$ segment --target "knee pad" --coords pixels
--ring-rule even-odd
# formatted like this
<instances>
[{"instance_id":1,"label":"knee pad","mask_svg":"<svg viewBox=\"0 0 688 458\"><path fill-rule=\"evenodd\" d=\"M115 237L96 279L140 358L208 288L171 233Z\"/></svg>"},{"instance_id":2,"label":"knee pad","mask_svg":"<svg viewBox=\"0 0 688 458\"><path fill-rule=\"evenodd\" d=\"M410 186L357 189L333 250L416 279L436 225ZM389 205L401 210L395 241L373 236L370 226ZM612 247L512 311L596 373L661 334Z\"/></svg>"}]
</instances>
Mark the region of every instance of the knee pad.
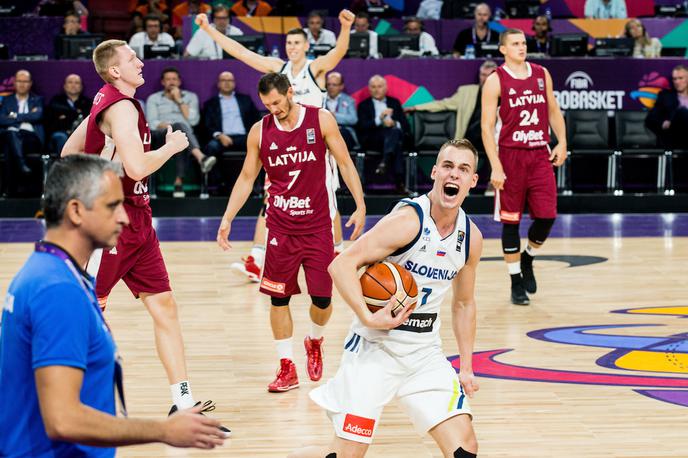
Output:
<instances>
[{"instance_id":1,"label":"knee pad","mask_svg":"<svg viewBox=\"0 0 688 458\"><path fill-rule=\"evenodd\" d=\"M272 306L281 307L288 306L291 298L291 296L288 296L284 297L271 297L271 304Z\"/></svg>"},{"instance_id":2,"label":"knee pad","mask_svg":"<svg viewBox=\"0 0 688 458\"><path fill-rule=\"evenodd\" d=\"M528 237L530 241L535 243L539 245L543 244L547 238L554 223L555 219L544 219L536 218L530 227L528 233Z\"/></svg>"},{"instance_id":3,"label":"knee pad","mask_svg":"<svg viewBox=\"0 0 688 458\"><path fill-rule=\"evenodd\" d=\"M322 310L327 309L331 304L331 297L325 297L311 296L312 304L316 306L318 308Z\"/></svg>"},{"instance_id":4,"label":"knee pad","mask_svg":"<svg viewBox=\"0 0 688 458\"><path fill-rule=\"evenodd\" d=\"M503 224L502 229L502 238L501 236L502 243L503 253L508 254L515 254L520 252L520 245L519 224Z\"/></svg>"},{"instance_id":5,"label":"knee pad","mask_svg":"<svg viewBox=\"0 0 688 458\"><path fill-rule=\"evenodd\" d=\"M474 454L466 451L463 448L459 447L458 449L454 451L454 455L453 453L454 458L476 458L478 454Z\"/></svg>"}]
</instances>

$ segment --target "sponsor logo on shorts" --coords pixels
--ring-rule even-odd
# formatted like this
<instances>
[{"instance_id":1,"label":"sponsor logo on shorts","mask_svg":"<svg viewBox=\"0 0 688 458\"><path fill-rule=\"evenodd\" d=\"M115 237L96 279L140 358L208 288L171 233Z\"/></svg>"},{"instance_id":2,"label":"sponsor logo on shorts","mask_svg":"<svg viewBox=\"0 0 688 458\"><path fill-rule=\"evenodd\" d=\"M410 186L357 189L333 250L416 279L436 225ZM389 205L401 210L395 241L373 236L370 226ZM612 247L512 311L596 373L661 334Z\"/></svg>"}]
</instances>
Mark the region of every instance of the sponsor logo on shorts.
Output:
<instances>
[{"instance_id":1,"label":"sponsor logo on shorts","mask_svg":"<svg viewBox=\"0 0 688 458\"><path fill-rule=\"evenodd\" d=\"M365 437L372 437L375 421L374 419L364 418L366 417L361 417L351 414L347 414L345 418L344 424L343 431L360 436Z\"/></svg>"},{"instance_id":2,"label":"sponsor logo on shorts","mask_svg":"<svg viewBox=\"0 0 688 458\"><path fill-rule=\"evenodd\" d=\"M500 218L503 220L509 221L513 221L517 222L520 221L520 212L509 212L502 210L500 212Z\"/></svg>"},{"instance_id":3,"label":"sponsor logo on shorts","mask_svg":"<svg viewBox=\"0 0 688 458\"><path fill-rule=\"evenodd\" d=\"M432 332L433 326L437 318L437 313L415 313L410 315L408 319L401 325L394 329L399 330L420 333L427 333Z\"/></svg>"},{"instance_id":4,"label":"sponsor logo on shorts","mask_svg":"<svg viewBox=\"0 0 688 458\"><path fill-rule=\"evenodd\" d=\"M284 294L285 290L285 283L275 282L263 277L261 284L261 288L274 292Z\"/></svg>"},{"instance_id":5,"label":"sponsor logo on shorts","mask_svg":"<svg viewBox=\"0 0 688 458\"><path fill-rule=\"evenodd\" d=\"M148 193L148 186L146 185L141 181L136 181L134 185L133 190L134 194L139 195L145 194Z\"/></svg>"},{"instance_id":6,"label":"sponsor logo on shorts","mask_svg":"<svg viewBox=\"0 0 688 458\"><path fill-rule=\"evenodd\" d=\"M278 246L278 243L275 237L273 237L270 242L270 245L274 246Z\"/></svg>"}]
</instances>

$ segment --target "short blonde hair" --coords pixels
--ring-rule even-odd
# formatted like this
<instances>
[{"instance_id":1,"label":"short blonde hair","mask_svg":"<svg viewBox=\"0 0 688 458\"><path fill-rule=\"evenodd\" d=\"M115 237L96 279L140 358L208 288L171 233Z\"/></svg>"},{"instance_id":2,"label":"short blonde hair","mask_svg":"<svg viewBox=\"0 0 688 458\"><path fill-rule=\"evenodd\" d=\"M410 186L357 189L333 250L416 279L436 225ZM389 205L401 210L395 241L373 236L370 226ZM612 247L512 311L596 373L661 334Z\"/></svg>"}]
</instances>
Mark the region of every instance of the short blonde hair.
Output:
<instances>
[{"instance_id":1,"label":"short blonde hair","mask_svg":"<svg viewBox=\"0 0 688 458\"><path fill-rule=\"evenodd\" d=\"M112 82L112 79L109 75L108 71L112 63L112 61L116 53L116 49L121 46L127 46L127 41L110 39L102 42L95 48L93 55L93 60L96 71L105 82Z\"/></svg>"}]
</instances>

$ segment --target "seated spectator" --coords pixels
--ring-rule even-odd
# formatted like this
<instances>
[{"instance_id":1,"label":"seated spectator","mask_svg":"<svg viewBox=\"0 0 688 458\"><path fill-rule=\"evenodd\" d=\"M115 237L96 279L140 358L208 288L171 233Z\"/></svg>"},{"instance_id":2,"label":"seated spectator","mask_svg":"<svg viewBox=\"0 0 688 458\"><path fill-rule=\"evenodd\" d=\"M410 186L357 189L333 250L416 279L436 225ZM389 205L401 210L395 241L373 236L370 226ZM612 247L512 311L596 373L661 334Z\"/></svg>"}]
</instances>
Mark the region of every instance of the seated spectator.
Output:
<instances>
[{"instance_id":1,"label":"seated spectator","mask_svg":"<svg viewBox=\"0 0 688 458\"><path fill-rule=\"evenodd\" d=\"M164 45L175 49L175 42L173 37L169 34L165 32L161 32L162 23L159 17L155 15L149 15L144 18L144 27L145 31L134 34L129 41L129 45L136 53L139 59L144 59L144 46L149 45Z\"/></svg>"},{"instance_id":2,"label":"seated spectator","mask_svg":"<svg viewBox=\"0 0 688 458\"><path fill-rule=\"evenodd\" d=\"M307 26L304 30L307 36L307 40L311 46L320 45L334 47L336 43L336 35L331 31L323 28L324 22L324 18L319 11L313 11L308 15Z\"/></svg>"},{"instance_id":3,"label":"seated spectator","mask_svg":"<svg viewBox=\"0 0 688 458\"><path fill-rule=\"evenodd\" d=\"M439 20L443 3L443 0L424 0L420 2L418 10L416 14L417 18L424 19Z\"/></svg>"},{"instance_id":4,"label":"seated spectator","mask_svg":"<svg viewBox=\"0 0 688 458\"><path fill-rule=\"evenodd\" d=\"M0 109L0 131L5 151L7 164L16 164L16 170L25 175L31 174L31 170L25 160L24 152L29 151L41 151L44 140L44 130L41 123L43 118L43 98L31 92L32 82L31 74L26 70L18 70L15 75L14 87L15 93L4 97L1 102ZM10 173L11 168L7 166L7 173Z\"/></svg>"},{"instance_id":5,"label":"seated spectator","mask_svg":"<svg viewBox=\"0 0 688 458\"><path fill-rule=\"evenodd\" d=\"M600 19L623 18L627 18L627 12L625 0L586 0L584 8L584 16L589 19Z\"/></svg>"},{"instance_id":6,"label":"seated spectator","mask_svg":"<svg viewBox=\"0 0 688 458\"><path fill-rule=\"evenodd\" d=\"M67 139L73 131L90 112L92 104L91 99L86 97L82 93L83 88L81 77L76 74L70 74L65 79L63 87L63 93L54 96L46 108L44 116L44 123L47 135L49 139L48 143L51 154L59 157L62 149Z\"/></svg>"},{"instance_id":7,"label":"seated spectator","mask_svg":"<svg viewBox=\"0 0 688 458\"><path fill-rule=\"evenodd\" d=\"M267 16L271 13L272 9L270 4L263 0L238 0L231 8L232 13L237 16Z\"/></svg>"},{"instance_id":8,"label":"seated spectator","mask_svg":"<svg viewBox=\"0 0 688 458\"><path fill-rule=\"evenodd\" d=\"M338 72L331 72L327 77L326 84L327 94L325 104L325 108L335 116L338 126L347 146L350 151L360 149L360 145L355 131L355 127L358 121L355 102L353 98L344 92L344 84L342 75Z\"/></svg>"},{"instance_id":9,"label":"seated spectator","mask_svg":"<svg viewBox=\"0 0 688 458\"><path fill-rule=\"evenodd\" d=\"M145 31L143 24L143 15L137 11L136 11L131 14L131 19L130 26L129 30L127 34L127 39L130 39L134 34Z\"/></svg>"},{"instance_id":10,"label":"seated spectator","mask_svg":"<svg viewBox=\"0 0 688 458\"><path fill-rule=\"evenodd\" d=\"M535 54L550 55L551 38L550 33L552 31L549 19L544 15L535 17L532 28L535 34L531 37L527 37L527 52L530 54Z\"/></svg>"},{"instance_id":11,"label":"seated spectator","mask_svg":"<svg viewBox=\"0 0 688 458\"><path fill-rule=\"evenodd\" d=\"M471 45L475 46L478 43L484 42L494 44L499 43L499 34L492 31L488 25L491 15L491 8L485 3L480 3L475 7L474 14L474 24L471 28L462 30L457 36L453 45L453 53L454 57L459 57L465 54L466 45Z\"/></svg>"},{"instance_id":12,"label":"seated spectator","mask_svg":"<svg viewBox=\"0 0 688 458\"><path fill-rule=\"evenodd\" d=\"M135 8L135 12L138 12L144 18L149 15L155 15L159 17L163 25L169 24L169 8L165 0L144 0L139 2L144 4L139 5Z\"/></svg>"},{"instance_id":13,"label":"seated spectator","mask_svg":"<svg viewBox=\"0 0 688 458\"><path fill-rule=\"evenodd\" d=\"M352 33L368 33L369 37L369 58L379 58L378 47L378 34L374 31L370 30L370 26L369 15L365 12L358 12L356 16L354 23L354 28L352 29Z\"/></svg>"},{"instance_id":14,"label":"seated spectator","mask_svg":"<svg viewBox=\"0 0 688 458\"><path fill-rule=\"evenodd\" d=\"M180 30L182 26L184 17L189 15L194 16L197 14L202 13L209 14L213 8L210 5L200 0L187 0L189 1L184 1L176 6L172 10L172 25L175 29Z\"/></svg>"},{"instance_id":15,"label":"seated spectator","mask_svg":"<svg viewBox=\"0 0 688 458\"><path fill-rule=\"evenodd\" d=\"M423 25L421 20L415 17L413 17L406 20L404 30L407 34L419 37L419 51L421 56L426 56L428 55L435 56L439 55L435 40L428 32L424 31Z\"/></svg>"},{"instance_id":16,"label":"seated spectator","mask_svg":"<svg viewBox=\"0 0 688 458\"><path fill-rule=\"evenodd\" d=\"M684 65L677 65L672 72L672 78L673 88L662 90L658 95L655 105L648 113L645 124L657 136L659 145L663 147L676 148L688 148L688 111L688 67Z\"/></svg>"},{"instance_id":17,"label":"seated spectator","mask_svg":"<svg viewBox=\"0 0 688 458\"><path fill-rule=\"evenodd\" d=\"M223 50L204 30L198 29L189 42L183 56L188 56L209 59L222 59L223 55ZM219 4L213 8L213 24L210 26L224 34L230 36L243 35L243 31L232 25L231 26L229 9L224 5Z\"/></svg>"},{"instance_id":18,"label":"seated spectator","mask_svg":"<svg viewBox=\"0 0 688 458\"><path fill-rule=\"evenodd\" d=\"M217 85L218 94L205 102L203 109L203 117L205 129L212 137L205 150L207 156L219 157L225 151L246 151L246 140L248 131L254 123L258 121L260 117L259 113L250 96L235 92L236 83L234 75L228 71L223 71L218 77Z\"/></svg>"},{"instance_id":19,"label":"seated spectator","mask_svg":"<svg viewBox=\"0 0 688 458\"><path fill-rule=\"evenodd\" d=\"M45 16L65 16L70 11L74 11L79 17L84 16L88 16L88 10L80 0L43 0L38 3L36 10L38 15Z\"/></svg>"},{"instance_id":20,"label":"seated spectator","mask_svg":"<svg viewBox=\"0 0 688 458\"><path fill-rule=\"evenodd\" d=\"M397 191L403 195L408 193L404 183L404 164L403 151L404 137L410 133L410 126L404 114L400 101L393 97L387 97L387 82L381 75L375 75L369 79L368 89L372 96L360 102L358 109L358 125L363 148L382 152L383 156L374 173L384 176L389 168L393 173Z\"/></svg>"},{"instance_id":21,"label":"seated spectator","mask_svg":"<svg viewBox=\"0 0 688 458\"><path fill-rule=\"evenodd\" d=\"M393 15L393 12L388 4L387 4L382 0L352 0L351 4L349 9L355 14L362 12L366 12L371 17L389 17Z\"/></svg>"},{"instance_id":22,"label":"seated spectator","mask_svg":"<svg viewBox=\"0 0 688 458\"><path fill-rule=\"evenodd\" d=\"M634 44L633 57L657 58L661 56L662 43L656 38L651 38L642 23L639 19L631 19L626 23L624 36L628 38L633 38L635 43Z\"/></svg>"},{"instance_id":23,"label":"seated spectator","mask_svg":"<svg viewBox=\"0 0 688 458\"><path fill-rule=\"evenodd\" d=\"M62 45L65 36L73 36L85 33L81 30L80 17L74 11L70 11L65 14L61 33L55 37L55 57L60 60L63 56L62 53Z\"/></svg>"},{"instance_id":24,"label":"seated spectator","mask_svg":"<svg viewBox=\"0 0 688 458\"><path fill-rule=\"evenodd\" d=\"M164 89L150 95L146 102L146 117L151 129L152 143L162 145L169 126L174 130L181 130L186 134L189 141L188 148L176 155L176 174L173 197L185 197L183 181L189 153L198 161L202 173L208 173L216 163L216 157L206 156L202 153L196 136L192 128L198 124L200 119L198 97L192 92L181 89L182 80L178 71L175 67L168 67L163 70L161 77L161 84Z\"/></svg>"}]
</instances>

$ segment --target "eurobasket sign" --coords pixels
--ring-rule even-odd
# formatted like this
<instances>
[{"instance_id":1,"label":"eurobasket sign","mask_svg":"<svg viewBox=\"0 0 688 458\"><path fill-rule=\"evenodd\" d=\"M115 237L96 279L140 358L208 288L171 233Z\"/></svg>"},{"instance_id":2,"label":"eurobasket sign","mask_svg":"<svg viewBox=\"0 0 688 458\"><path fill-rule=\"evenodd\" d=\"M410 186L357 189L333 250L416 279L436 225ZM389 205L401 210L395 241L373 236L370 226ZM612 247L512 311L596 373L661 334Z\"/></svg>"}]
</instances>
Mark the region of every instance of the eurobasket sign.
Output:
<instances>
[{"instance_id":1,"label":"eurobasket sign","mask_svg":"<svg viewBox=\"0 0 688 458\"><path fill-rule=\"evenodd\" d=\"M595 83L592 77L587 73L583 71L574 71L568 75L564 82L564 89L559 91L554 90L554 94L562 110L620 110L624 108L624 97L626 94L626 90L615 90L599 89L595 87Z\"/></svg>"}]
</instances>

